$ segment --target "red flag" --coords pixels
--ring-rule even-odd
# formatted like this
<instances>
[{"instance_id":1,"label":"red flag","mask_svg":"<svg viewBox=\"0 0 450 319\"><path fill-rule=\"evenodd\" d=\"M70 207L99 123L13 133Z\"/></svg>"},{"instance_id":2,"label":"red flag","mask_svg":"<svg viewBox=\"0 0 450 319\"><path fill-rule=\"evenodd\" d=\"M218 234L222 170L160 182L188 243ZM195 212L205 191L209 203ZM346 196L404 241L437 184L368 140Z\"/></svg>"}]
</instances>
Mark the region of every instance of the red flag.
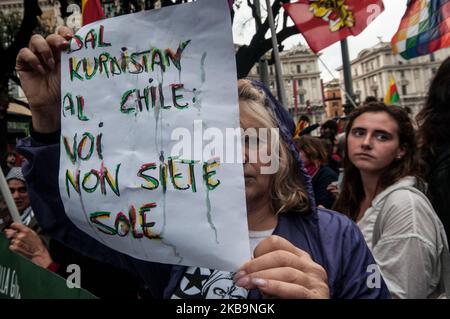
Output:
<instances>
[{"instance_id":1,"label":"red flag","mask_svg":"<svg viewBox=\"0 0 450 319\"><path fill-rule=\"evenodd\" d=\"M101 19L105 16L101 5L100 0L82 0L82 19L83 25L86 25L90 23Z\"/></svg>"},{"instance_id":2,"label":"red flag","mask_svg":"<svg viewBox=\"0 0 450 319\"><path fill-rule=\"evenodd\" d=\"M295 3L289 3L283 4L284 8L294 22L296 26L303 35L308 43L311 49L316 53L332 44L345 38L351 35L355 36L362 32L384 9L382 0L301 0Z\"/></svg>"}]
</instances>

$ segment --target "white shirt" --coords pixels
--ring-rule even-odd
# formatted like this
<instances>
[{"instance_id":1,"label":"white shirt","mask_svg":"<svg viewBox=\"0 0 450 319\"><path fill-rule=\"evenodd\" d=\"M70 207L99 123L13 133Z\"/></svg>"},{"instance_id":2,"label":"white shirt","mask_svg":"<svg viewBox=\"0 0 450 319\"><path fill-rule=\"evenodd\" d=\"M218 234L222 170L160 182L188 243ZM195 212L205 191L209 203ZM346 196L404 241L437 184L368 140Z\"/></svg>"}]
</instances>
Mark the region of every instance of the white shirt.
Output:
<instances>
[{"instance_id":1,"label":"white shirt","mask_svg":"<svg viewBox=\"0 0 450 319\"><path fill-rule=\"evenodd\" d=\"M445 290L445 281L450 288L449 275L449 269L450 265L447 240L443 226L425 195L414 187L416 181L414 177L405 177L376 196L358 224L372 253L379 267L393 298L435 298L441 295Z\"/></svg>"}]
</instances>

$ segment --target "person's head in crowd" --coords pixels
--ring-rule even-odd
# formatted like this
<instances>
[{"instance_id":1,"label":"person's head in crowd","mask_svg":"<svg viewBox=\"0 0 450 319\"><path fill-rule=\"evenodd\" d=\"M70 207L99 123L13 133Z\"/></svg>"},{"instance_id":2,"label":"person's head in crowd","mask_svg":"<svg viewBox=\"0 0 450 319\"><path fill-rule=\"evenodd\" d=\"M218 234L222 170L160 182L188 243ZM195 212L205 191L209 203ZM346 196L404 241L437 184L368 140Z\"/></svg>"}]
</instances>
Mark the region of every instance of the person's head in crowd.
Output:
<instances>
[{"instance_id":1,"label":"person's head in crowd","mask_svg":"<svg viewBox=\"0 0 450 319\"><path fill-rule=\"evenodd\" d=\"M9 152L7 153L6 162L7 166L10 168L14 167L16 164L16 153L14 152Z\"/></svg>"},{"instance_id":2,"label":"person's head in crowd","mask_svg":"<svg viewBox=\"0 0 450 319\"><path fill-rule=\"evenodd\" d=\"M341 117L338 122L340 132L337 138L337 147L336 151L338 155L339 155L341 159L344 158L345 152L345 131L348 124L348 116L344 116L346 117Z\"/></svg>"},{"instance_id":3,"label":"person's head in crowd","mask_svg":"<svg viewBox=\"0 0 450 319\"><path fill-rule=\"evenodd\" d=\"M300 156L306 168L312 166L317 168L324 164L327 164L328 158L326 147L323 140L317 137L307 136L303 136L295 140L296 147L299 150Z\"/></svg>"},{"instance_id":4,"label":"person's head in crowd","mask_svg":"<svg viewBox=\"0 0 450 319\"><path fill-rule=\"evenodd\" d=\"M21 215L30 205L30 201L24 176L23 177L22 171L20 167L13 167L11 169L6 177L6 179L8 186L13 198L19 212Z\"/></svg>"},{"instance_id":5,"label":"person's head in crowd","mask_svg":"<svg viewBox=\"0 0 450 319\"><path fill-rule=\"evenodd\" d=\"M382 102L368 104L356 109L350 114L346 134L346 144L344 162L344 173L343 188L334 209L346 214L354 220L358 217L361 203L365 196L362 175L375 177L371 180L376 180L376 186L377 192L382 191L402 178L408 176L420 177L417 157L415 133L411 120L406 112L399 107L387 106Z\"/></svg>"},{"instance_id":6,"label":"person's head in crowd","mask_svg":"<svg viewBox=\"0 0 450 319\"><path fill-rule=\"evenodd\" d=\"M344 116L337 119L338 128L338 132L339 134L345 132L345 129L348 123L348 116Z\"/></svg>"},{"instance_id":7,"label":"person's head in crowd","mask_svg":"<svg viewBox=\"0 0 450 319\"><path fill-rule=\"evenodd\" d=\"M10 225L13 221L7 205L5 200L1 192L0 193L0 232L1 232Z\"/></svg>"},{"instance_id":8,"label":"person's head in crowd","mask_svg":"<svg viewBox=\"0 0 450 319\"><path fill-rule=\"evenodd\" d=\"M378 98L374 96L367 96L364 101L363 104L363 105L375 102L379 102Z\"/></svg>"},{"instance_id":9,"label":"person's head in crowd","mask_svg":"<svg viewBox=\"0 0 450 319\"><path fill-rule=\"evenodd\" d=\"M431 83L429 88L428 95L425 105L422 110L418 113L416 117L418 128L419 147L422 151L426 161L430 162L436 157L439 149L444 145L448 145L450 138L450 107L449 103L450 99L450 56L441 65Z\"/></svg>"},{"instance_id":10,"label":"person's head in crowd","mask_svg":"<svg viewBox=\"0 0 450 319\"><path fill-rule=\"evenodd\" d=\"M328 165L329 155L326 148L326 143L331 141L325 139L321 139L317 137L307 136L303 136L300 138L295 140L296 147L298 149L305 168L307 172L312 178L312 182L316 203L326 208L331 208L335 199L332 194L328 192L327 187L330 183L335 182L338 178L337 174Z\"/></svg>"},{"instance_id":11,"label":"person's head in crowd","mask_svg":"<svg viewBox=\"0 0 450 319\"><path fill-rule=\"evenodd\" d=\"M300 181L299 175L298 166L284 139L275 135L275 142L279 144L278 150L279 155L273 154L278 158L279 164L278 170L272 174L267 174L261 173L263 167L270 164L262 164L261 159L255 152L259 153L266 153L272 155L273 149L270 141L272 137L277 131L268 130L268 136L257 136L257 150L252 145L251 137L245 135L245 154L244 171L246 190L247 207L250 214L253 207L261 205L268 205L273 211L273 215L288 211L295 211L301 213L307 212L309 208L308 194L304 186ZM269 107L265 92L260 88L256 87L250 80L238 80L238 88L240 111L240 119L241 127L245 130L253 128L259 129L264 128L268 129L272 128L279 129L279 123L272 109Z\"/></svg>"},{"instance_id":12,"label":"person's head in crowd","mask_svg":"<svg viewBox=\"0 0 450 319\"><path fill-rule=\"evenodd\" d=\"M301 115L299 119L299 121L304 121L302 122L310 123L310 121L309 117L305 115Z\"/></svg>"},{"instance_id":13,"label":"person's head in crowd","mask_svg":"<svg viewBox=\"0 0 450 319\"><path fill-rule=\"evenodd\" d=\"M336 136L338 133L338 126L335 120L328 120L320 126L320 137L323 138L331 140L334 140Z\"/></svg>"}]
</instances>

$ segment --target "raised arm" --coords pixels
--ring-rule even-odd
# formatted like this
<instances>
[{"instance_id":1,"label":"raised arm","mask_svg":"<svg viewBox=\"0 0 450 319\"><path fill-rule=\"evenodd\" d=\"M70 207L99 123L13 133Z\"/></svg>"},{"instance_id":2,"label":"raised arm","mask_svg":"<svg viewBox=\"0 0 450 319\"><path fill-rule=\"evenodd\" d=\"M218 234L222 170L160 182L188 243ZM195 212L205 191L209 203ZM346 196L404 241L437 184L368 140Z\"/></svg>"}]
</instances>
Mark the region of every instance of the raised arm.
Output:
<instances>
[{"instance_id":1,"label":"raised arm","mask_svg":"<svg viewBox=\"0 0 450 319\"><path fill-rule=\"evenodd\" d=\"M21 81L21 85L28 100L32 114L32 124L35 131L41 133L50 133L60 130L60 61L61 51L67 47L73 34L70 28L65 27L61 27L57 34L53 34L44 39L41 35L33 35L27 48L21 49L16 60L16 69L19 75Z\"/></svg>"}]
</instances>

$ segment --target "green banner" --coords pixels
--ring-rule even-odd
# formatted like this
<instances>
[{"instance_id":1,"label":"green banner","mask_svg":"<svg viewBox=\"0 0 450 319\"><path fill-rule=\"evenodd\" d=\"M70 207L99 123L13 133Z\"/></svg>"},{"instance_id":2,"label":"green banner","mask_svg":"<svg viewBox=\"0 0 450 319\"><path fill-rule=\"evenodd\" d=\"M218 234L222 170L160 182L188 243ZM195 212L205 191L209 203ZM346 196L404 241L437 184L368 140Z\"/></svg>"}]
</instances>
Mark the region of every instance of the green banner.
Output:
<instances>
[{"instance_id":1,"label":"green banner","mask_svg":"<svg viewBox=\"0 0 450 319\"><path fill-rule=\"evenodd\" d=\"M53 273L34 264L25 258L10 251L9 248L9 241L5 238L4 234L0 234L0 299L80 299L94 299L96 297L84 289L76 288L68 288L65 279Z\"/></svg>"}]
</instances>

